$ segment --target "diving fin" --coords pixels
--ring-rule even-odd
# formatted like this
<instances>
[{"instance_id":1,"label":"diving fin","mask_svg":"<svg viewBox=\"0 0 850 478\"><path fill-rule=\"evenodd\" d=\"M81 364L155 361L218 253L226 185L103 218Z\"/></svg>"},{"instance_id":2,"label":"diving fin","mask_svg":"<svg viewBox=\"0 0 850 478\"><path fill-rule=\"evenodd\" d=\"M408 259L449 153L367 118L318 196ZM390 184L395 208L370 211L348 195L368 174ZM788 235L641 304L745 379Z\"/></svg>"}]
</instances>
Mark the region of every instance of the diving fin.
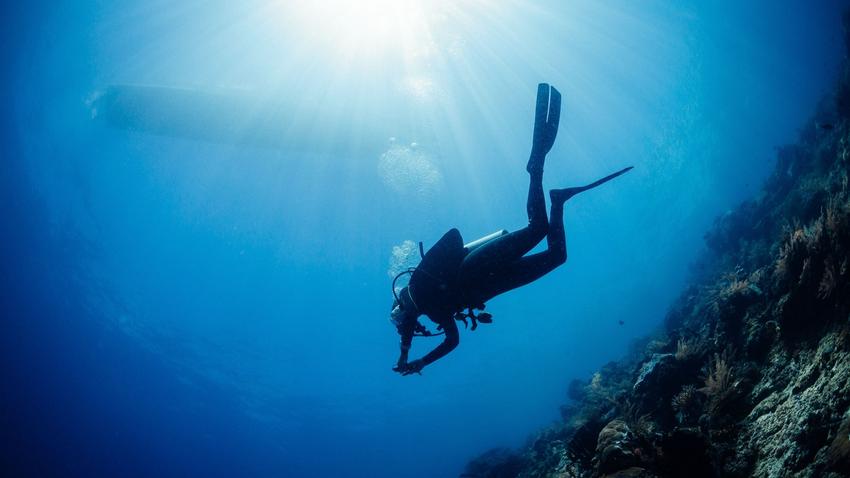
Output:
<instances>
[{"instance_id":1,"label":"diving fin","mask_svg":"<svg viewBox=\"0 0 850 478\"><path fill-rule=\"evenodd\" d=\"M532 152L526 168L529 173L542 174L545 156L551 149L557 134L561 109L561 94L557 89L546 83L540 83L538 87L533 134Z\"/></svg>"},{"instance_id":2,"label":"diving fin","mask_svg":"<svg viewBox=\"0 0 850 478\"><path fill-rule=\"evenodd\" d=\"M600 179L594 182L584 186L578 187L550 190L550 198L554 201L566 201L577 194L599 186L627 172L634 168L630 166Z\"/></svg>"}]
</instances>

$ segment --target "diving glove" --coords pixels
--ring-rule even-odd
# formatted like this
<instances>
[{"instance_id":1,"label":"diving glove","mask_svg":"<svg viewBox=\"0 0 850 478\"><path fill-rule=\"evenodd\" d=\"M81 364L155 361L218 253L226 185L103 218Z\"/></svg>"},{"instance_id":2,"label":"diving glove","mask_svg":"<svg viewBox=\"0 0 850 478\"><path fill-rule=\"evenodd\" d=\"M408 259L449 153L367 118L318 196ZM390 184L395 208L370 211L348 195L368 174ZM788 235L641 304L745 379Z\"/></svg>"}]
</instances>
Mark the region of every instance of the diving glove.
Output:
<instances>
[{"instance_id":1,"label":"diving glove","mask_svg":"<svg viewBox=\"0 0 850 478\"><path fill-rule=\"evenodd\" d=\"M425 365L424 361L422 359L418 359L411 362L403 364L400 364L393 368L393 370L405 376L411 374L416 373L421 375L421 371Z\"/></svg>"}]
</instances>

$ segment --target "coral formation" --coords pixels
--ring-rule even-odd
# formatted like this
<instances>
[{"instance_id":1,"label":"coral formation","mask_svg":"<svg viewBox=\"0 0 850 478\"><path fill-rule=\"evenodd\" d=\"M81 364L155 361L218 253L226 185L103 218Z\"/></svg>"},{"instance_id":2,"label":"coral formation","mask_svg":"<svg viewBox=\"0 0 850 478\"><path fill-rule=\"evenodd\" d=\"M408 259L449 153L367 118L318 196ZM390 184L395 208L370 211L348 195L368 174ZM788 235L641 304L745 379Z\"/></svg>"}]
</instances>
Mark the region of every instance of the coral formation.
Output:
<instances>
[{"instance_id":1,"label":"coral formation","mask_svg":"<svg viewBox=\"0 0 850 478\"><path fill-rule=\"evenodd\" d=\"M735 386L737 383L733 381L733 368L730 364L730 354L727 349L720 353L715 353L713 360L706 368L707 372L704 382L705 387L698 389L709 397L709 402L707 410L710 414L717 414L721 411L723 404L729 401L735 390Z\"/></svg>"},{"instance_id":2,"label":"coral formation","mask_svg":"<svg viewBox=\"0 0 850 478\"><path fill-rule=\"evenodd\" d=\"M708 253L700 261L700 274L672 306L661 330L644 342L647 346L601 368L589 381L574 380L569 386L570 403L561 408L562 421L534 436L525 449L487 468L485 458L477 460L473 476L560 477L791 477L850 477L850 176L850 63L846 63L834 96L823 101L800 135L798 143L778 149L776 167L756 199L749 200L717 220L705 237ZM818 127L828 121L831 128Z\"/></svg>"}]
</instances>

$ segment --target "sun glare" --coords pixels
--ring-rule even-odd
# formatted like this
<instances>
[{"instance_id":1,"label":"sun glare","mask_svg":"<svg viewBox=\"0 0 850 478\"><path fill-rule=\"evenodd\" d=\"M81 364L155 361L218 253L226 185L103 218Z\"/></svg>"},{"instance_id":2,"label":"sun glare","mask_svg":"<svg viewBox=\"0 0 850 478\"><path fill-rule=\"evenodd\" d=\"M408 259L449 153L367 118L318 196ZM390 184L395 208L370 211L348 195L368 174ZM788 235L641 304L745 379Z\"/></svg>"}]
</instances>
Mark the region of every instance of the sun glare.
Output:
<instances>
[{"instance_id":1,"label":"sun glare","mask_svg":"<svg viewBox=\"0 0 850 478\"><path fill-rule=\"evenodd\" d=\"M329 53L348 58L365 59L399 54L408 59L425 56L433 49L432 28L445 14L451 2L440 0L314 0L310 1L286 2L279 4L313 40L326 46Z\"/></svg>"}]
</instances>

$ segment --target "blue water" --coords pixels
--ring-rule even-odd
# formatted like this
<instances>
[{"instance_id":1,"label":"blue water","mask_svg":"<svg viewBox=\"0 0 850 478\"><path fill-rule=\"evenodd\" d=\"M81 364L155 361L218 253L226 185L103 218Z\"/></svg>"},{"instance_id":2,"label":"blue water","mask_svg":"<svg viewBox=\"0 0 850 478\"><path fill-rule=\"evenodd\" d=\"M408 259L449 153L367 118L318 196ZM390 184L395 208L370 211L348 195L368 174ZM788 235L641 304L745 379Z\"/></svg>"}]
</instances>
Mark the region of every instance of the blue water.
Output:
<instances>
[{"instance_id":1,"label":"blue water","mask_svg":"<svg viewBox=\"0 0 850 478\"><path fill-rule=\"evenodd\" d=\"M652 331L684 286L712 220L756 192L774 163L774 147L794 141L799 127L833 85L844 50L840 13L846 2L512 1L406 2L238 2L90 1L2 4L3 111L0 204L3 220L0 462L5 476L257 476L456 477L468 459L494 446L521 446L528 435L557 419L569 382L624 354L632 341ZM462 333L460 348L414 377L391 373L398 352L396 332L388 322L391 268L406 259L392 250L410 240L431 244L452 226L468 239L525 225L526 172L536 85L543 80L557 86L564 96L560 133L546 164L546 188L582 184L631 164L635 170L570 202L566 209L569 263L537 282L489 302L496 323ZM272 119L313 128L270 145L122 128L103 120L95 99L111 85L122 84L237 92L258 119L242 129L269 128ZM419 338L411 355L418 356L437 343ZM264 105L281 102L291 107L265 116ZM189 112L186 123L209 121Z\"/></svg>"}]
</instances>

